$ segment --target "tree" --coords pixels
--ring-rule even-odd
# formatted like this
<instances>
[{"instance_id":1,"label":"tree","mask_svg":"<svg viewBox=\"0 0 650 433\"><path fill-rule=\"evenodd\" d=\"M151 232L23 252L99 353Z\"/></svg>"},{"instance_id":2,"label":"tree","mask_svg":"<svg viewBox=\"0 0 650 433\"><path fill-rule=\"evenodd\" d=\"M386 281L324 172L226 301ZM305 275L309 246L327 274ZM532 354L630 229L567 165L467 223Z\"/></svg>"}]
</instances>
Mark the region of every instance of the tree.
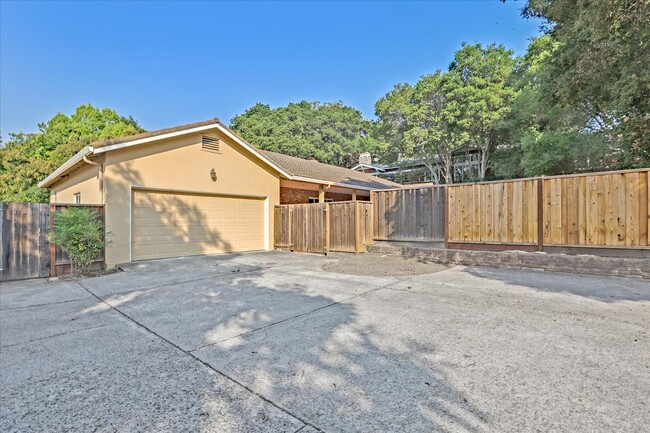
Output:
<instances>
[{"instance_id":1,"label":"tree","mask_svg":"<svg viewBox=\"0 0 650 433\"><path fill-rule=\"evenodd\" d=\"M583 1L567 0L529 0L523 13L525 17L536 17L545 19L544 31L557 46L548 60L548 72L541 84L542 93L555 108L578 110L585 114L586 120L582 127L609 143L618 168L650 166L650 3L646 0Z\"/></svg>"},{"instance_id":2,"label":"tree","mask_svg":"<svg viewBox=\"0 0 650 433\"><path fill-rule=\"evenodd\" d=\"M433 74L423 76L414 86L403 84L398 85L390 92L376 103L376 113L379 118L382 132L392 144L392 148L398 151L401 155L420 159L429 171L430 176L436 184L441 182L439 168L441 166L445 183L452 183L453 171L453 151L467 140L457 127L458 123L459 108L455 101L448 101L446 94L449 84L445 74L438 70Z\"/></svg>"},{"instance_id":3,"label":"tree","mask_svg":"<svg viewBox=\"0 0 650 433\"><path fill-rule=\"evenodd\" d=\"M488 171L491 153L497 145L497 128L499 124L510 110L510 102L517 92L510 84L510 77L513 71L514 65L513 52L500 45L494 44L484 47L480 44L469 45L464 43L461 49L455 53L454 59L449 67L447 91L448 101L456 105L460 111L459 116L459 124L470 143L481 150L481 158L479 170L480 179L484 179Z\"/></svg>"},{"instance_id":4,"label":"tree","mask_svg":"<svg viewBox=\"0 0 650 433\"><path fill-rule=\"evenodd\" d=\"M37 184L64 162L84 147L94 141L134 134L144 131L133 118L120 116L113 110L106 108L100 109L89 104L79 106L70 117L59 113L47 122L38 124L39 132L34 134L18 133L9 133L9 139L0 150L0 201L49 202L49 194L47 190L39 188Z\"/></svg>"},{"instance_id":5,"label":"tree","mask_svg":"<svg viewBox=\"0 0 650 433\"><path fill-rule=\"evenodd\" d=\"M558 45L547 35L532 39L525 55L517 58L511 82L517 91L516 96L512 99L509 111L497 128L498 143L492 161L495 177L506 178L543 175L553 175L597 170L607 167L606 157L609 149L598 134L585 128L589 116L578 107L560 107L550 103L541 84L544 80L550 80L548 62Z\"/></svg>"},{"instance_id":6,"label":"tree","mask_svg":"<svg viewBox=\"0 0 650 433\"><path fill-rule=\"evenodd\" d=\"M348 167L355 165L360 152L379 153L383 147L382 143L376 139L375 124L363 119L359 111L340 102L334 103L323 103L302 101L273 109L267 105L259 103L232 119L230 127L245 139L258 148L304 158L314 157L321 162Z\"/></svg>"}]
</instances>

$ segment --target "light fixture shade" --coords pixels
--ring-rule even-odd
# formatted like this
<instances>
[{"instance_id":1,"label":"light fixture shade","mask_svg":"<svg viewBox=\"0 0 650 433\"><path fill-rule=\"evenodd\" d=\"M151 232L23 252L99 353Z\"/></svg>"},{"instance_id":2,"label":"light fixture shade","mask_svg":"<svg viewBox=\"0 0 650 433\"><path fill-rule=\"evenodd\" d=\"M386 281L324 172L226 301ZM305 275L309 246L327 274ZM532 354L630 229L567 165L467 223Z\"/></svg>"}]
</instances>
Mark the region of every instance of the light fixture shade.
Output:
<instances>
[{"instance_id":1,"label":"light fixture shade","mask_svg":"<svg viewBox=\"0 0 650 433\"><path fill-rule=\"evenodd\" d=\"M217 178L217 174L214 168L212 168L212 170L210 172L210 176L213 182L216 182Z\"/></svg>"}]
</instances>

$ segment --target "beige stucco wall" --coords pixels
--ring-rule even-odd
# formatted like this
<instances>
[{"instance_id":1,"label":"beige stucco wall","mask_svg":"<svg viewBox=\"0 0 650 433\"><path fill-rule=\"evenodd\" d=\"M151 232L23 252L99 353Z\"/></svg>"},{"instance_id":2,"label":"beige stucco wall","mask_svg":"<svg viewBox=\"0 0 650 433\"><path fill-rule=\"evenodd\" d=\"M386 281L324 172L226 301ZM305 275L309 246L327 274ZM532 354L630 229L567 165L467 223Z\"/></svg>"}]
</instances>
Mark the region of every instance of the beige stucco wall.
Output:
<instances>
[{"instance_id":1,"label":"beige stucco wall","mask_svg":"<svg viewBox=\"0 0 650 433\"><path fill-rule=\"evenodd\" d=\"M74 203L74 194L80 193L82 204L105 204L106 229L110 232L111 243L106 252L106 262L108 266L130 261L131 207L132 189L147 189L230 196L264 198L267 204L265 217L267 224L268 247L272 249L273 235L273 206L279 204L279 175L232 140L216 131L210 131L111 151L93 159L104 164L102 182L98 166L80 163L80 167L51 187L50 198L51 203ZM221 141L219 153L201 151L201 138L204 134L218 137ZM217 174L217 181L212 181L210 173L213 168Z\"/></svg>"},{"instance_id":2,"label":"beige stucco wall","mask_svg":"<svg viewBox=\"0 0 650 433\"><path fill-rule=\"evenodd\" d=\"M204 134L218 136L221 140L220 153L201 151L201 133L108 152L106 156L104 175L107 231L111 232L111 245L107 248L106 261L108 266L130 261L130 230L132 189L145 188L212 194L258 197L268 197L267 211L269 248L272 248L273 221L273 206L279 204L279 176L272 170L236 143L215 131L211 131ZM216 182L211 179L210 172L213 168L217 174Z\"/></svg>"},{"instance_id":3,"label":"beige stucco wall","mask_svg":"<svg viewBox=\"0 0 650 433\"><path fill-rule=\"evenodd\" d=\"M69 176L59 182L50 189L50 203L75 203L74 194L80 193L82 204L102 204L99 176L99 166L91 165L86 164L71 172Z\"/></svg>"}]
</instances>

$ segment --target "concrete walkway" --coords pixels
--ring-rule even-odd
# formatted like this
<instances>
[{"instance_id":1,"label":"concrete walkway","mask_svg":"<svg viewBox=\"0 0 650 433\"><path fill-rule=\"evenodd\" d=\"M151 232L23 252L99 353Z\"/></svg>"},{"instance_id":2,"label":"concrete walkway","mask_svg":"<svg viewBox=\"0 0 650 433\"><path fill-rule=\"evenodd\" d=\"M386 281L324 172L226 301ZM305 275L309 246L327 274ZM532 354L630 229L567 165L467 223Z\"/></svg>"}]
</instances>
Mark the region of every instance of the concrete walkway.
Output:
<instances>
[{"instance_id":1,"label":"concrete walkway","mask_svg":"<svg viewBox=\"0 0 650 433\"><path fill-rule=\"evenodd\" d=\"M125 272L85 280L49 282L43 280L3 283L0 292L0 432L48 431L327 432L613 432L646 432L650 427L650 282L642 280L457 267L431 274L408 277L360 277L321 270L322 265L345 256L328 257L277 252L150 261L129 265Z\"/></svg>"}]
</instances>

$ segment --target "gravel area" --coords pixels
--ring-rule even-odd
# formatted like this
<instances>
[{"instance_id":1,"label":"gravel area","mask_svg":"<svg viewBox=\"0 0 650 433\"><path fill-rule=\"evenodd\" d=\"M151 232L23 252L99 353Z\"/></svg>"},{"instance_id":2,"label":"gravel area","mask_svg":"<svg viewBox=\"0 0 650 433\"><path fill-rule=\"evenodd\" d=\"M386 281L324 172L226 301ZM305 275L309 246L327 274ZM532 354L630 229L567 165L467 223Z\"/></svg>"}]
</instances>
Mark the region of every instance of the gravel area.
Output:
<instances>
[{"instance_id":1,"label":"gravel area","mask_svg":"<svg viewBox=\"0 0 650 433\"><path fill-rule=\"evenodd\" d=\"M337 254L331 256L337 260L324 264L322 269L343 274L366 276L412 276L439 272L449 268L444 265L436 263L423 261L417 258L410 258L394 255L388 255L369 253L364 254Z\"/></svg>"}]
</instances>

